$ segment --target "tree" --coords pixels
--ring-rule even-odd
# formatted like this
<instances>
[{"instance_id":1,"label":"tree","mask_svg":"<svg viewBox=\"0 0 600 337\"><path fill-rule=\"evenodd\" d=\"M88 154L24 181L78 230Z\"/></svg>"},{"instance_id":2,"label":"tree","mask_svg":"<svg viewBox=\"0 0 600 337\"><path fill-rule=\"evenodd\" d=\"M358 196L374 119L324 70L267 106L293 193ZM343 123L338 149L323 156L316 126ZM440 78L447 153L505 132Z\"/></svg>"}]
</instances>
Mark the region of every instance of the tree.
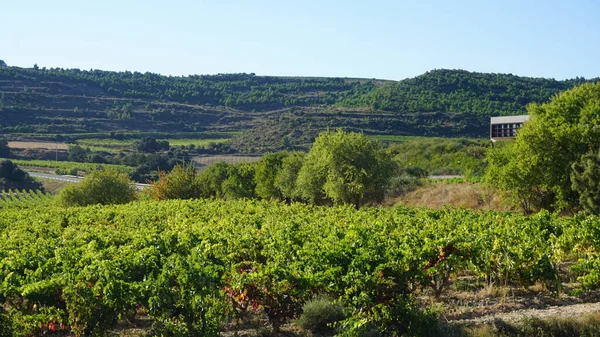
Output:
<instances>
[{"instance_id":1,"label":"tree","mask_svg":"<svg viewBox=\"0 0 600 337\"><path fill-rule=\"evenodd\" d=\"M270 153L265 155L257 162L255 170L256 195L264 199L283 199L281 192L275 187L275 179L278 172L281 168L283 159L287 156L287 152L279 152L275 153Z\"/></svg>"},{"instance_id":2,"label":"tree","mask_svg":"<svg viewBox=\"0 0 600 337\"><path fill-rule=\"evenodd\" d=\"M579 161L586 153L597 152L600 148L600 83L587 83L557 95L548 103L539 105L535 104L529 106L528 111L531 117L518 132L516 140L508 149L500 148L498 153L494 150L489 151L487 158L489 164L486 173L487 180L498 187L519 195L527 203L543 208L559 210L575 210L579 204L579 192L572 187L571 178L573 164Z\"/></svg>"},{"instance_id":3,"label":"tree","mask_svg":"<svg viewBox=\"0 0 600 337\"><path fill-rule=\"evenodd\" d=\"M10 160L4 160L0 162L0 190L6 189L35 190L44 190L42 184L35 180L26 172L21 169Z\"/></svg>"},{"instance_id":4,"label":"tree","mask_svg":"<svg viewBox=\"0 0 600 337\"><path fill-rule=\"evenodd\" d=\"M200 198L202 193L201 187L196 172L194 165L177 164L169 174L164 171L159 172L160 179L154 182L148 192L152 199L156 200L177 199L189 199Z\"/></svg>"},{"instance_id":5,"label":"tree","mask_svg":"<svg viewBox=\"0 0 600 337\"><path fill-rule=\"evenodd\" d=\"M134 144L137 151L142 152L149 153L153 153L157 152L161 150L169 150L169 141L158 141L154 138L150 137L144 137L139 141Z\"/></svg>"},{"instance_id":6,"label":"tree","mask_svg":"<svg viewBox=\"0 0 600 337\"><path fill-rule=\"evenodd\" d=\"M81 162L88 162L90 158L91 152L89 148L85 149L78 145L70 145L68 151L68 160L70 161Z\"/></svg>"},{"instance_id":7,"label":"tree","mask_svg":"<svg viewBox=\"0 0 600 337\"><path fill-rule=\"evenodd\" d=\"M302 152L291 152L282 160L280 169L277 173L275 179L274 186L278 189L280 194L288 201L294 200L300 198L296 187L296 183L298 178L298 174L303 165L304 155Z\"/></svg>"},{"instance_id":8,"label":"tree","mask_svg":"<svg viewBox=\"0 0 600 337\"><path fill-rule=\"evenodd\" d=\"M591 153L582 156L581 160L572 165L571 181L573 190L579 194L579 204L583 210L589 213L596 214L600 214L600 153Z\"/></svg>"},{"instance_id":9,"label":"tree","mask_svg":"<svg viewBox=\"0 0 600 337\"><path fill-rule=\"evenodd\" d=\"M0 60L0 67L8 67L8 66L4 60Z\"/></svg>"},{"instance_id":10,"label":"tree","mask_svg":"<svg viewBox=\"0 0 600 337\"><path fill-rule=\"evenodd\" d=\"M130 202L136 199L136 190L127 174L121 173L113 169L107 169L103 170L97 170L92 172L85 176L81 183L71 184L62 189L57 198L57 202L61 205L66 206L81 206L99 204L122 204Z\"/></svg>"},{"instance_id":11,"label":"tree","mask_svg":"<svg viewBox=\"0 0 600 337\"><path fill-rule=\"evenodd\" d=\"M2 138L0 138L0 157L6 158L10 156L10 147L8 146L8 142L6 139Z\"/></svg>"},{"instance_id":12,"label":"tree","mask_svg":"<svg viewBox=\"0 0 600 337\"><path fill-rule=\"evenodd\" d=\"M356 207L372 202L377 202L383 199L386 187L396 168L391 155L379 141L369 139L363 134L339 130L335 132L324 132L317 137L310 151L305 158L304 163L298 174L297 188L301 197L312 202L320 202L327 199L336 204L352 204Z\"/></svg>"},{"instance_id":13,"label":"tree","mask_svg":"<svg viewBox=\"0 0 600 337\"><path fill-rule=\"evenodd\" d=\"M251 198L256 197L255 191L256 187L255 178L255 167L254 163L244 163L236 165L229 165L227 173L227 177L222 184L222 192L224 197L228 199L247 198Z\"/></svg>"},{"instance_id":14,"label":"tree","mask_svg":"<svg viewBox=\"0 0 600 337\"><path fill-rule=\"evenodd\" d=\"M228 179L232 165L222 161L216 163L210 167L200 174L199 178L202 189L202 196L208 198L210 197L223 198L225 194L223 190L223 183Z\"/></svg>"}]
</instances>

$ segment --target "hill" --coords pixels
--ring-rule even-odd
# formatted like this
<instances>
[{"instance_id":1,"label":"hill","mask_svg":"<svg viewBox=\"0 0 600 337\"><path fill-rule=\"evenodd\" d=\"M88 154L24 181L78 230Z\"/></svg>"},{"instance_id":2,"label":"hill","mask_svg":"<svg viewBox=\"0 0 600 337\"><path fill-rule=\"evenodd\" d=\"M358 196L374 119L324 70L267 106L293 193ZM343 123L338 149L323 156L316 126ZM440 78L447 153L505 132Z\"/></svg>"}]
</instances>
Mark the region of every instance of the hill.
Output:
<instances>
[{"instance_id":1,"label":"hill","mask_svg":"<svg viewBox=\"0 0 600 337\"><path fill-rule=\"evenodd\" d=\"M289 146L302 146L310 143L320 130L339 127L368 134L410 136L457 136L486 137L489 115L524 114L526 105L532 102L544 102L557 93L586 81L582 78L564 81L499 74L476 73L459 70L435 70L414 78L395 82L370 79L282 77L260 76L244 74L195 75L182 77L164 76L152 73L118 72L95 70L0 67L0 132L13 135L84 138L90 135L164 133L174 137L210 137L216 133L233 135L232 143L235 150L243 152L261 151Z\"/></svg>"}]
</instances>

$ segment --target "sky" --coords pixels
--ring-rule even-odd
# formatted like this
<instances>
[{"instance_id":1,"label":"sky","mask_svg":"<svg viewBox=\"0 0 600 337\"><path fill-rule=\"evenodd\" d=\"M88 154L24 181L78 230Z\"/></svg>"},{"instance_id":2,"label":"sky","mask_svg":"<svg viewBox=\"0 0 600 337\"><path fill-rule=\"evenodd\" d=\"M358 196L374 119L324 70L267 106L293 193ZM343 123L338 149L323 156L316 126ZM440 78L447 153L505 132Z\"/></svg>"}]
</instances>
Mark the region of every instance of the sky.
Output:
<instances>
[{"instance_id":1,"label":"sky","mask_svg":"<svg viewBox=\"0 0 600 337\"><path fill-rule=\"evenodd\" d=\"M353 77L398 80L416 76L432 69L458 69L560 79L579 77L600 77L600 0L520 0L473 1L313 0L189 0L122 0L74 1L20 0L1 2L0 7L0 58L10 66L33 67L31 66L149 72L171 75L234 73L255 73L259 75Z\"/></svg>"}]
</instances>

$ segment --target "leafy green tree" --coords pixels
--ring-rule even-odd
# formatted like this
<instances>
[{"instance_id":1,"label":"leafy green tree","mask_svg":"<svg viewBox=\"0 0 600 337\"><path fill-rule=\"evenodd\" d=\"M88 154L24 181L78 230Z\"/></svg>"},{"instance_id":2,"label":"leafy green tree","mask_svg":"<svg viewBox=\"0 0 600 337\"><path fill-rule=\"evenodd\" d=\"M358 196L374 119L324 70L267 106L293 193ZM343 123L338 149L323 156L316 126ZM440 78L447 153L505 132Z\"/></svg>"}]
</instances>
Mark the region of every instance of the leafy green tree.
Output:
<instances>
[{"instance_id":1,"label":"leafy green tree","mask_svg":"<svg viewBox=\"0 0 600 337\"><path fill-rule=\"evenodd\" d=\"M256 197L255 191L256 185L254 177L255 177L255 165L252 163L243 163L236 165L230 165L228 169L227 178L223 181L222 188L223 196L228 199L247 198L251 198Z\"/></svg>"},{"instance_id":2,"label":"leafy green tree","mask_svg":"<svg viewBox=\"0 0 600 337\"><path fill-rule=\"evenodd\" d=\"M287 156L287 152L278 152L276 153L270 153L265 155L257 162L255 170L256 195L264 199L282 199L283 197L279 189L276 188L275 183L276 176L281 168L283 159Z\"/></svg>"},{"instance_id":3,"label":"leafy green tree","mask_svg":"<svg viewBox=\"0 0 600 337\"><path fill-rule=\"evenodd\" d=\"M548 200L552 200L553 196L548 190L537 188L541 183L540 176L535 173L535 171L528 161L518 161L513 159L519 155L515 142L500 142L488 150L486 157L488 164L485 177L486 182L492 186L510 192L505 196L515 204L520 206L524 212L528 214L536 210L549 205Z\"/></svg>"},{"instance_id":4,"label":"leafy green tree","mask_svg":"<svg viewBox=\"0 0 600 337\"><path fill-rule=\"evenodd\" d=\"M301 152L291 152L282 160L280 169L276 175L274 185L285 199L289 201L298 199L299 195L296 186L299 171L302 167L304 159L304 154Z\"/></svg>"},{"instance_id":5,"label":"leafy green tree","mask_svg":"<svg viewBox=\"0 0 600 337\"><path fill-rule=\"evenodd\" d=\"M579 204L583 210L589 213L596 214L600 214L600 154L596 153L591 153L582 156L581 160L572 165L571 181L573 190L579 194Z\"/></svg>"},{"instance_id":6,"label":"leafy green tree","mask_svg":"<svg viewBox=\"0 0 600 337\"><path fill-rule=\"evenodd\" d=\"M211 197L222 198L226 195L223 190L223 184L229 177L232 165L222 161L211 166L199 175L200 184L202 187L202 196L207 198Z\"/></svg>"},{"instance_id":7,"label":"leafy green tree","mask_svg":"<svg viewBox=\"0 0 600 337\"><path fill-rule=\"evenodd\" d=\"M9 160L0 161L0 190L10 189L31 190L44 190L42 184L35 180L26 172L21 169L15 164Z\"/></svg>"},{"instance_id":8,"label":"leafy green tree","mask_svg":"<svg viewBox=\"0 0 600 337\"><path fill-rule=\"evenodd\" d=\"M10 156L10 147L8 146L8 142L6 139L2 138L0 138L0 157L6 158Z\"/></svg>"},{"instance_id":9,"label":"leafy green tree","mask_svg":"<svg viewBox=\"0 0 600 337\"><path fill-rule=\"evenodd\" d=\"M89 148L85 149L82 147L78 145L70 145L68 151L68 160L70 161L81 162L88 162L90 158L91 152Z\"/></svg>"},{"instance_id":10,"label":"leafy green tree","mask_svg":"<svg viewBox=\"0 0 600 337\"><path fill-rule=\"evenodd\" d=\"M0 67L8 67L8 66L4 60L0 60Z\"/></svg>"},{"instance_id":11,"label":"leafy green tree","mask_svg":"<svg viewBox=\"0 0 600 337\"><path fill-rule=\"evenodd\" d=\"M137 151L141 152L150 153L154 153L163 150L169 150L169 141L158 141L154 138L150 137L144 137L139 141L134 144Z\"/></svg>"},{"instance_id":12,"label":"leafy green tree","mask_svg":"<svg viewBox=\"0 0 600 337\"><path fill-rule=\"evenodd\" d=\"M169 174L164 171L160 171L160 179L153 183L148 192L152 199L156 200L177 199L186 199L201 198L202 190L197 176L195 167L191 165L180 164L175 166Z\"/></svg>"},{"instance_id":13,"label":"leafy green tree","mask_svg":"<svg viewBox=\"0 0 600 337\"><path fill-rule=\"evenodd\" d=\"M71 184L62 189L57 198L57 202L61 205L66 206L81 206L99 204L122 204L130 202L136 199L136 190L128 176L113 169L107 169L103 170L96 170L85 176L81 183Z\"/></svg>"},{"instance_id":14,"label":"leafy green tree","mask_svg":"<svg viewBox=\"0 0 600 337\"><path fill-rule=\"evenodd\" d=\"M538 204L540 208L563 210L576 208L579 203L579 193L572 188L571 177L572 166L586 153L599 151L600 143L600 83L586 83L574 89L566 91L554 97L551 102L540 105L534 104L527 107L531 118L518 133L511 150L499 149L504 154L497 155L493 149L488 154L487 180L493 182L500 188L520 195L529 203Z\"/></svg>"},{"instance_id":15,"label":"leafy green tree","mask_svg":"<svg viewBox=\"0 0 600 337\"><path fill-rule=\"evenodd\" d=\"M391 155L379 141L369 139L363 134L339 130L335 132L324 132L317 137L299 172L297 186L301 197L312 202L317 202L327 199L336 204L352 204L356 207L372 202L377 202L383 199L386 187L396 168Z\"/></svg>"}]
</instances>

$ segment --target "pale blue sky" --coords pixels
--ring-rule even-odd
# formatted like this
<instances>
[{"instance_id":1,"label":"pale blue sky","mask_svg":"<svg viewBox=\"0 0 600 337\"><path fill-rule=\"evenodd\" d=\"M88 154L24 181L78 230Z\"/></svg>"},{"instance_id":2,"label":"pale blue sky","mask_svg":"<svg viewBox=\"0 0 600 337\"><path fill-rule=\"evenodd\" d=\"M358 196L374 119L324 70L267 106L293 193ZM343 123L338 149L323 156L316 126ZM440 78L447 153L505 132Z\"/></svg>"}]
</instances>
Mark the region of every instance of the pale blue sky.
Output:
<instances>
[{"instance_id":1,"label":"pale blue sky","mask_svg":"<svg viewBox=\"0 0 600 337\"><path fill-rule=\"evenodd\" d=\"M213 0L115 1L18 0L1 2L0 7L0 58L10 65L29 67L36 63L40 66L88 69L125 70L177 75L252 72L261 75L324 76L380 78L397 80L418 75L432 69L449 68L561 79L582 76L589 78L600 76L600 0L547 1L508 0L404 1L380 0L358 1Z\"/></svg>"}]
</instances>

